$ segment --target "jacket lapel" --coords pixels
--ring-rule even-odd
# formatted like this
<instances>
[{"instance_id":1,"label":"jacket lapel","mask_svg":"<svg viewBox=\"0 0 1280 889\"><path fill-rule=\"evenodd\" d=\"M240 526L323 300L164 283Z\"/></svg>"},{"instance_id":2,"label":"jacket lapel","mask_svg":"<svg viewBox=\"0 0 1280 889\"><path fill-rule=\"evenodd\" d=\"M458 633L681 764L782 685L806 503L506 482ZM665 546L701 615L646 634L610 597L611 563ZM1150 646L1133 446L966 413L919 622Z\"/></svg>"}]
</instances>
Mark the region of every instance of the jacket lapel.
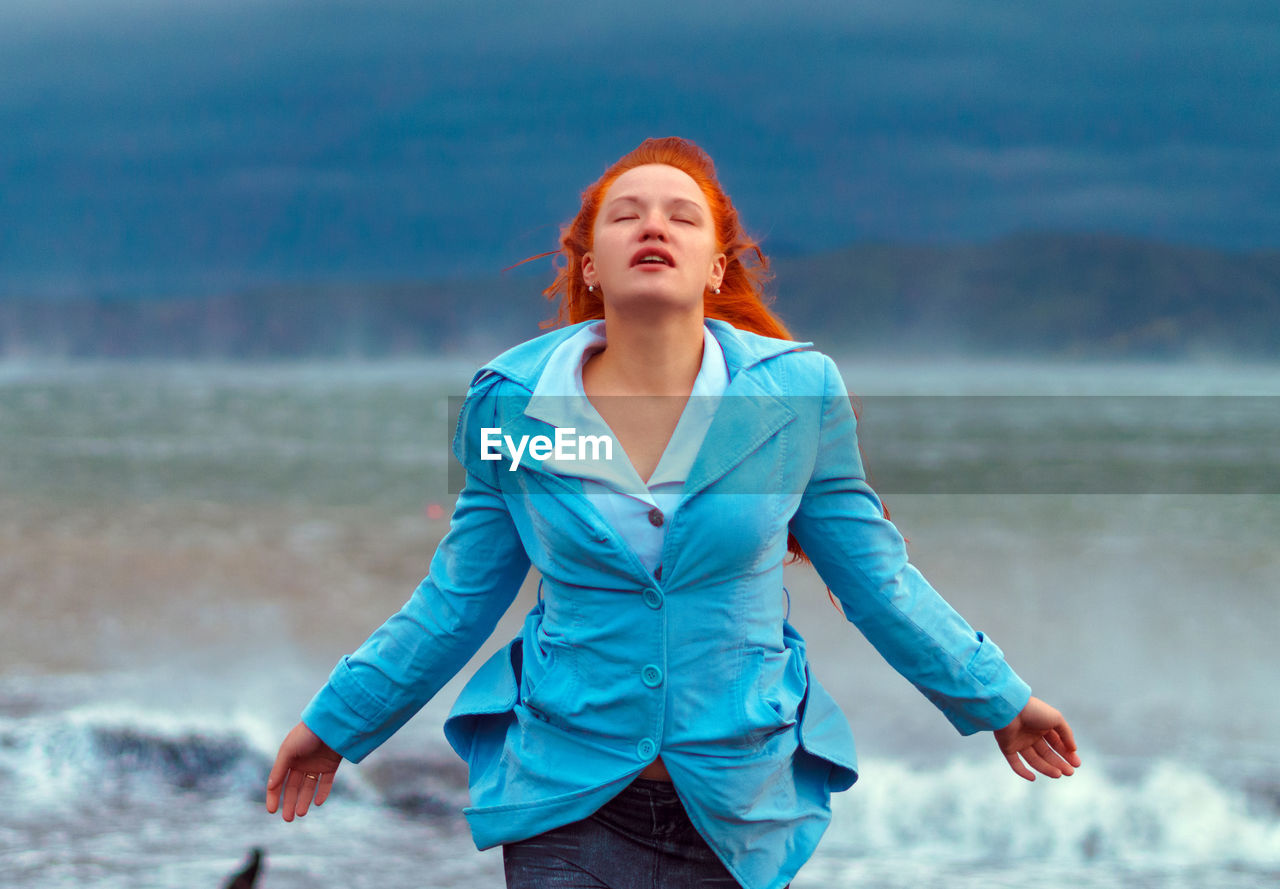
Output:
<instances>
[{"instance_id":1,"label":"jacket lapel","mask_svg":"<svg viewBox=\"0 0 1280 889\"><path fill-rule=\"evenodd\" d=\"M748 370L732 379L718 406L685 482L684 499L688 499L724 476L780 430L795 419L796 413L784 400L762 388L758 379Z\"/></svg>"},{"instance_id":2,"label":"jacket lapel","mask_svg":"<svg viewBox=\"0 0 1280 889\"><path fill-rule=\"evenodd\" d=\"M730 375L730 384L723 395L685 484L684 499L688 499L720 479L776 433L796 418L796 414L779 392L763 362L785 352L812 347L813 343L769 338L738 330L726 321L710 318L706 322L721 345Z\"/></svg>"}]
</instances>

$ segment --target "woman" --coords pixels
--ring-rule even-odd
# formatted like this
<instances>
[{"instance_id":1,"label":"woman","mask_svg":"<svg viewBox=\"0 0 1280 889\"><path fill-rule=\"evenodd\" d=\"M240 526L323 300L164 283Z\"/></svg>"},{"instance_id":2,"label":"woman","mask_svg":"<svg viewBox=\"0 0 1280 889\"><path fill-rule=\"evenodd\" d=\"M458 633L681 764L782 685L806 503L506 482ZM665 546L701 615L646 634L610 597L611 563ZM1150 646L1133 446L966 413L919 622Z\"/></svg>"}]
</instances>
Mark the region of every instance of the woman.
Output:
<instances>
[{"instance_id":1,"label":"woman","mask_svg":"<svg viewBox=\"0 0 1280 889\"><path fill-rule=\"evenodd\" d=\"M784 555L810 559L852 623L965 734L990 729L1014 772L1023 777L1070 775L1080 762L1068 724L1009 668L996 644L968 626L907 561L902 540L864 479L849 399L834 361L790 337L762 301L763 254L744 233L705 153L683 139L657 139L624 156L584 193L582 208L561 238L566 263L549 289L569 325L514 347L476 372L460 415L453 450L468 472L450 526L426 577L405 606L337 667L283 743L268 781L267 808L288 820L325 801L342 758L359 761L400 727L466 663L492 631L533 564L541 575L540 596L520 635L486 662L464 688L445 725L446 738L468 764L473 805L465 810L478 848L503 845L508 886L784 886L811 855L830 818L830 792L847 789L857 778L853 741L845 718L808 669L803 640L787 621L781 585ZM582 460L528 445L570 428L613 437L616 459Z\"/></svg>"}]
</instances>

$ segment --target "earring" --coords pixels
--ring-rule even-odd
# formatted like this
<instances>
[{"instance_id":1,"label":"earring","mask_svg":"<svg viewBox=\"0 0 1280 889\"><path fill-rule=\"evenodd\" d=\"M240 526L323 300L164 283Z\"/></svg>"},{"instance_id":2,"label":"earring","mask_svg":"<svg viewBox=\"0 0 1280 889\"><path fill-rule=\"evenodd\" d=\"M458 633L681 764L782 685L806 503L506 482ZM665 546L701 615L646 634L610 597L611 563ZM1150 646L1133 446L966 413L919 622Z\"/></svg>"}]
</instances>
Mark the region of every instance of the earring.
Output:
<instances>
[{"instance_id":1,"label":"earring","mask_svg":"<svg viewBox=\"0 0 1280 889\"><path fill-rule=\"evenodd\" d=\"M713 293L718 295L719 293L720 295L720 289L717 285L717 287L713 289Z\"/></svg>"},{"instance_id":2,"label":"earring","mask_svg":"<svg viewBox=\"0 0 1280 889\"><path fill-rule=\"evenodd\" d=\"M588 292L594 292L595 288L595 286L593 285L589 285L588 288Z\"/></svg>"}]
</instances>

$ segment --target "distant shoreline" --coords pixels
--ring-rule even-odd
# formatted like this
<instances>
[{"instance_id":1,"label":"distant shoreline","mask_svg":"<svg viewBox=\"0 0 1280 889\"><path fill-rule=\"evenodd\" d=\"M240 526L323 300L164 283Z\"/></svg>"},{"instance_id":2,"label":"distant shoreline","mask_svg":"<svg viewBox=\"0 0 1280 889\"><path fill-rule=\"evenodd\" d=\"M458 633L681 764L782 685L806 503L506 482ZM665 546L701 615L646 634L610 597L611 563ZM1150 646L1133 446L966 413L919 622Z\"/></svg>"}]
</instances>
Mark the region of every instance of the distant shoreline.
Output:
<instances>
[{"instance_id":1,"label":"distant shoreline","mask_svg":"<svg viewBox=\"0 0 1280 889\"><path fill-rule=\"evenodd\" d=\"M852 354L1082 360L1280 360L1280 251L1236 251L1164 244L1101 234L1025 234L977 245L858 244L844 249L773 261L772 307L796 336L832 354ZM166 358L208 360L403 360L423 357L489 355L545 331L539 324L555 317L555 307L542 296L543 279L512 275L474 281L290 282L213 295L138 296L84 294L54 298L12 292L0 297L0 359Z\"/></svg>"}]
</instances>

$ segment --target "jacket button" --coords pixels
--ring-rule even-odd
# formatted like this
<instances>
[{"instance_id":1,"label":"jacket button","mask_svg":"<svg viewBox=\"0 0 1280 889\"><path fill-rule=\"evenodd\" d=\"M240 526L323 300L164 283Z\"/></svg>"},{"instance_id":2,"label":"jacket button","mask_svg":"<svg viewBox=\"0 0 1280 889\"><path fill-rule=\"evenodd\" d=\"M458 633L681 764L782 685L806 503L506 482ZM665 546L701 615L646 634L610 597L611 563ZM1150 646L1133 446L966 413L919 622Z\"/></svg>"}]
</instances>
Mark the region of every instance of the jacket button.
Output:
<instances>
[{"instance_id":1,"label":"jacket button","mask_svg":"<svg viewBox=\"0 0 1280 889\"><path fill-rule=\"evenodd\" d=\"M664 516L660 509L654 508L649 511L648 518L653 526L658 527L662 526L664 522Z\"/></svg>"},{"instance_id":2,"label":"jacket button","mask_svg":"<svg viewBox=\"0 0 1280 889\"><path fill-rule=\"evenodd\" d=\"M645 604L650 608L654 610L660 609L663 604L663 596L661 592L653 588L646 588L642 594L642 598Z\"/></svg>"},{"instance_id":3,"label":"jacket button","mask_svg":"<svg viewBox=\"0 0 1280 889\"><path fill-rule=\"evenodd\" d=\"M663 674L661 669L655 665L650 664L645 666L642 670L641 677L644 684L651 688L655 688L662 684L663 678Z\"/></svg>"},{"instance_id":4,"label":"jacket button","mask_svg":"<svg viewBox=\"0 0 1280 889\"><path fill-rule=\"evenodd\" d=\"M656 754L657 750L655 742L649 738L645 738L640 741L637 746L637 753L641 759L647 760L651 758Z\"/></svg>"}]
</instances>

